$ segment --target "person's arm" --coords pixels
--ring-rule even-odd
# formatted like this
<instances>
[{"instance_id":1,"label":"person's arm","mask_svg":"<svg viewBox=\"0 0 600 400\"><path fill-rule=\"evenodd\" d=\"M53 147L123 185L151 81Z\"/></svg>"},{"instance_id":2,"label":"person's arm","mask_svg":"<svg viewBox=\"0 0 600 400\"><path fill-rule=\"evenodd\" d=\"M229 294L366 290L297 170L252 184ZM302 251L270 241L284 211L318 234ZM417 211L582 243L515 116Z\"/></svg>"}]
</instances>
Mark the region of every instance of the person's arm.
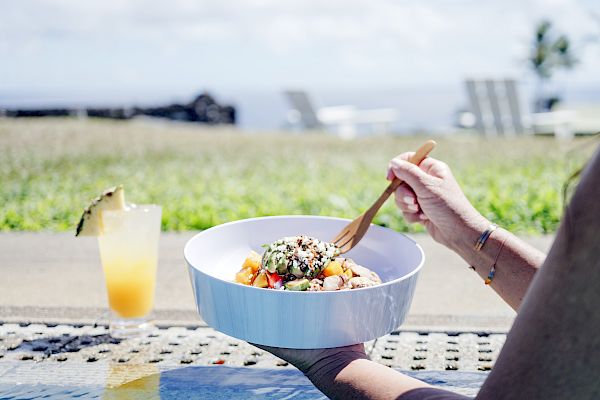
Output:
<instances>
[{"instance_id":1,"label":"person's arm","mask_svg":"<svg viewBox=\"0 0 600 400\"><path fill-rule=\"evenodd\" d=\"M456 251L476 269L482 277L486 277L502 242L506 239L497 264L497 274L492 285L510 305L517 308L536 270L543 261L544 255L505 231L498 231L493 234L479 253L472 249L480 234L489 226L489 222L474 209L464 195L446 165L431 158L424 159L420 168L402 160L406 159L413 153L406 153L392 163L392 172L406 182L396 191L396 200L408 222L420 222L424 224L433 238ZM319 390L334 399L456 399L462 397L453 393L434 388L423 382L409 377L368 359L362 344L338 349L308 350L299 350L265 347L260 347L291 363L303 372Z\"/></svg>"},{"instance_id":2,"label":"person's arm","mask_svg":"<svg viewBox=\"0 0 600 400\"><path fill-rule=\"evenodd\" d=\"M563 218L555 240L542 269L535 277L494 367L479 393L478 399L600 399L600 274L600 150L595 156L584 173Z\"/></svg>"},{"instance_id":3,"label":"person's arm","mask_svg":"<svg viewBox=\"0 0 600 400\"><path fill-rule=\"evenodd\" d=\"M463 193L447 165L440 161L430 157L426 158L418 167L406 161L414 153L404 153L391 161L388 179L396 177L404 181L395 194L397 204L403 213L406 220L411 223L422 223L434 239L458 253L485 280L497 256L496 273L491 286L514 310L518 309L535 273L544 261L545 255L507 231L500 228L493 232L480 251L476 251L474 247L479 237L491 224L472 206Z\"/></svg>"},{"instance_id":4,"label":"person's arm","mask_svg":"<svg viewBox=\"0 0 600 400\"><path fill-rule=\"evenodd\" d=\"M319 390L332 399L351 400L355 399L386 400L402 400L410 396L410 399L425 399L430 397L422 397L420 391L426 390L428 395L435 394L437 400L466 399L466 397L450 392L434 388L426 383L407 376L397 371L368 359L362 344L339 348L304 350L289 349L255 345L289 362L303 372Z\"/></svg>"}]
</instances>

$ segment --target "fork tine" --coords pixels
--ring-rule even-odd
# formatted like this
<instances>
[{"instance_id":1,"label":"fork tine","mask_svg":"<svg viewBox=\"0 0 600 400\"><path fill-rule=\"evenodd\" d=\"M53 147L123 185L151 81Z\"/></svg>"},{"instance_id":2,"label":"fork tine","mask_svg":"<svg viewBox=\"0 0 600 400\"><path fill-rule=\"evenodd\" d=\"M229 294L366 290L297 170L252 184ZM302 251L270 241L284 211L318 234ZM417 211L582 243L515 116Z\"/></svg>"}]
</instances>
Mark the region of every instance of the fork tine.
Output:
<instances>
[{"instance_id":1,"label":"fork tine","mask_svg":"<svg viewBox=\"0 0 600 400\"><path fill-rule=\"evenodd\" d=\"M340 248L340 254L344 254L351 250L352 247L349 245L344 246L341 250Z\"/></svg>"},{"instance_id":2,"label":"fork tine","mask_svg":"<svg viewBox=\"0 0 600 400\"><path fill-rule=\"evenodd\" d=\"M349 243L353 241L351 240L354 239L354 235L353 235L345 238L343 242L338 246L340 249L340 250Z\"/></svg>"},{"instance_id":3,"label":"fork tine","mask_svg":"<svg viewBox=\"0 0 600 400\"><path fill-rule=\"evenodd\" d=\"M369 218L362 218L357 225L353 227L353 228L349 234L350 237L339 247L342 254L349 251L360 241L367 231L370 225L371 221Z\"/></svg>"},{"instance_id":4,"label":"fork tine","mask_svg":"<svg viewBox=\"0 0 600 400\"><path fill-rule=\"evenodd\" d=\"M336 244L342 240L349 232L350 234L350 230L349 228L350 224L349 224L333 239L332 243Z\"/></svg>"},{"instance_id":5,"label":"fork tine","mask_svg":"<svg viewBox=\"0 0 600 400\"><path fill-rule=\"evenodd\" d=\"M371 221L365 220L363 220L354 233L352 242L352 246L348 251L357 243L361 240L366 233L369 228Z\"/></svg>"},{"instance_id":6,"label":"fork tine","mask_svg":"<svg viewBox=\"0 0 600 400\"><path fill-rule=\"evenodd\" d=\"M342 247L352 241L355 236L357 229L363 223L364 213L358 217L345 226L342 230L335 238L332 243L336 245L341 250ZM348 251L349 249L345 250Z\"/></svg>"}]
</instances>

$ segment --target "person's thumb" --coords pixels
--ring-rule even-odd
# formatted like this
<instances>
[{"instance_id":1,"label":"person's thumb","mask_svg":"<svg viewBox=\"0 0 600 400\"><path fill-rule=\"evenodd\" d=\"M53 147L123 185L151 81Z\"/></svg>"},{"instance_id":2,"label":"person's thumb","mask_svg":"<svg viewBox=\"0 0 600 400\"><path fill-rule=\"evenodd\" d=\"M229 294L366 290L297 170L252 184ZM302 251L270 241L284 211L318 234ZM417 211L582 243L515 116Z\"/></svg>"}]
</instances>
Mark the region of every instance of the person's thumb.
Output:
<instances>
[{"instance_id":1,"label":"person's thumb","mask_svg":"<svg viewBox=\"0 0 600 400\"><path fill-rule=\"evenodd\" d=\"M391 162L391 170L397 178L403 181L411 187L417 196L423 194L433 177L425 172L416 165L404 160L395 157Z\"/></svg>"}]
</instances>

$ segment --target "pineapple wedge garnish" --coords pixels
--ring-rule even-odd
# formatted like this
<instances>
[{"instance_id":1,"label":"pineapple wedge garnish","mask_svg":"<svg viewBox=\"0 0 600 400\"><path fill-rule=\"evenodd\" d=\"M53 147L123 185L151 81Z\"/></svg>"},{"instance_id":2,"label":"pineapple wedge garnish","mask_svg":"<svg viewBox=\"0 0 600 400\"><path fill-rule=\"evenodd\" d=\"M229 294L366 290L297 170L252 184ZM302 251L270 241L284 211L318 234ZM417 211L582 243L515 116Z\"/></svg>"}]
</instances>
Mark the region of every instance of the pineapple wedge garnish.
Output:
<instances>
[{"instance_id":1,"label":"pineapple wedge garnish","mask_svg":"<svg viewBox=\"0 0 600 400\"><path fill-rule=\"evenodd\" d=\"M101 215L103 210L117 210L125 208L124 191L123 187L120 185L106 190L98 197L93 200L89 206L85 208L77 227L75 236L98 236L102 234L102 222Z\"/></svg>"}]
</instances>

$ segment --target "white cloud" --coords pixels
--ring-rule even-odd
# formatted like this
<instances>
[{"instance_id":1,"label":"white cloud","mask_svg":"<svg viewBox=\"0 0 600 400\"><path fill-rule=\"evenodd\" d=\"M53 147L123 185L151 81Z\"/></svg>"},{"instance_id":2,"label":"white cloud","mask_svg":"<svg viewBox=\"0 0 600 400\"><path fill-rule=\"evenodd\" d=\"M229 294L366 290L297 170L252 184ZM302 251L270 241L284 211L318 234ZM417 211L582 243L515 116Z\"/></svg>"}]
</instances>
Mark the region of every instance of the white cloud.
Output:
<instances>
[{"instance_id":1,"label":"white cloud","mask_svg":"<svg viewBox=\"0 0 600 400\"><path fill-rule=\"evenodd\" d=\"M24 85L46 80L89 79L90 74L109 85L112 75L129 76L128 80L142 84L163 71L164 84L189 80L197 76L208 77L216 85L374 85L456 81L473 74L523 74L528 41L535 21L547 17L556 22L558 28L579 42L591 34L600 34L600 23L589 16L589 9L600 10L596 2L571 0L512 0L488 2L469 0L450 2L439 0L422 1L370 0L173 0L169 1L115 0L72 1L66 0L21 0L0 3L0 57L7 60L0 68L7 81L0 84ZM600 78L593 71L598 69L600 49L594 51L586 48L579 71L573 74L575 80L600 82ZM60 69L59 53L70 63Z\"/></svg>"}]
</instances>

